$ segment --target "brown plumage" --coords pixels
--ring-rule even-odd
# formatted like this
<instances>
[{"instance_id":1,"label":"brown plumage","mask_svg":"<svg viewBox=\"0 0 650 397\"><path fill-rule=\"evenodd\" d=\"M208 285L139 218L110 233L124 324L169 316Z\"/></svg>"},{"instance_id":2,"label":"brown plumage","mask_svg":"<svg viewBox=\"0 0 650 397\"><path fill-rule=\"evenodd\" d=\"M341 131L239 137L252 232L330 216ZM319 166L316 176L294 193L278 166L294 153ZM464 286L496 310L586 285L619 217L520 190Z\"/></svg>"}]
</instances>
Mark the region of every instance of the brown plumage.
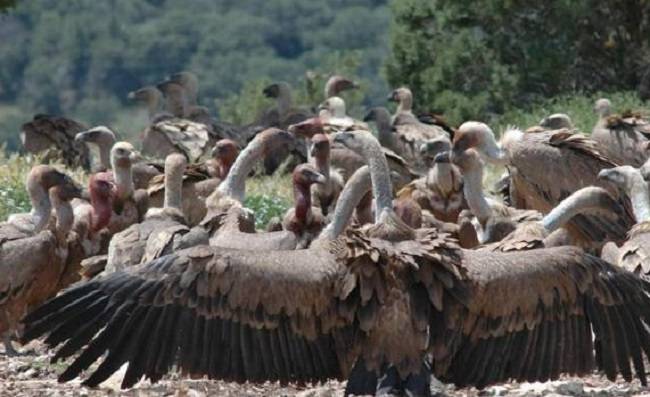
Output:
<instances>
[{"instance_id":1,"label":"brown plumage","mask_svg":"<svg viewBox=\"0 0 650 397\"><path fill-rule=\"evenodd\" d=\"M339 144L332 142L330 152L330 162L332 167L340 171L341 175L345 180L357 170L365 164L363 158L358 154L350 150ZM389 166L395 177L393 179L395 189L399 189L411 181L419 176L409 165L404 159L389 149L383 147L383 151L389 163ZM310 139L316 134L326 134L324 121L319 117L314 117L290 126L288 130L297 136Z\"/></svg>"},{"instance_id":2,"label":"brown plumage","mask_svg":"<svg viewBox=\"0 0 650 397\"><path fill-rule=\"evenodd\" d=\"M325 183L312 185L311 191L312 199L312 206L319 208L321 213L326 216L331 213L337 201L339 195L344 185L344 180L338 170L332 170L330 162L331 143L329 137L324 134L317 134L311 137L310 158L310 162L326 179Z\"/></svg>"},{"instance_id":3,"label":"brown plumage","mask_svg":"<svg viewBox=\"0 0 650 397\"><path fill-rule=\"evenodd\" d=\"M81 190L71 179L48 166L42 166L30 174L30 179L37 179L48 192L48 201L54 209L55 219L51 222L51 227L26 231L10 221L0 224L0 335L5 336L16 330L20 319L26 313L57 293L65 285L61 286L61 278L65 276L68 253L68 234L72 227L73 215L70 200L81 195ZM6 354L16 353L5 338ZM47 180L53 180L50 185Z\"/></svg>"},{"instance_id":4,"label":"brown plumage","mask_svg":"<svg viewBox=\"0 0 650 397\"><path fill-rule=\"evenodd\" d=\"M26 151L35 154L44 154L46 162L61 159L67 166L74 167L81 167L87 170L90 170L90 157L86 146L75 141L75 135L79 132L87 129L87 127L80 123L68 118L41 114L34 115L33 120L22 125L20 136L22 144Z\"/></svg>"},{"instance_id":5,"label":"brown plumage","mask_svg":"<svg viewBox=\"0 0 650 397\"><path fill-rule=\"evenodd\" d=\"M608 248L608 252L604 253L612 263L617 264L627 270L648 278L650 274L650 190L640 171L632 166L621 166L603 170L599 174L599 178L610 182L616 185L628 194L631 198L637 223L629 232L627 241L619 248L612 244Z\"/></svg>"},{"instance_id":6,"label":"brown plumage","mask_svg":"<svg viewBox=\"0 0 650 397\"><path fill-rule=\"evenodd\" d=\"M412 112L413 98L410 89L402 87L392 91L388 98L391 101L398 103L398 107L392 118L391 124L397 138L401 143L397 144L403 148L402 156L419 171L423 171L428 168L423 162L419 155L420 147L427 141L438 138L444 138L449 139L450 135L442 128L436 125L422 123Z\"/></svg>"},{"instance_id":7,"label":"brown plumage","mask_svg":"<svg viewBox=\"0 0 650 397\"><path fill-rule=\"evenodd\" d=\"M507 166L510 172L512 183L518 193L524 196L527 208L547 213L561 201L580 188L593 185L600 186L615 194L617 189L610 184L597 180L597 173L604 168L611 168L615 164L600 152L598 144L582 135L563 130L534 133L524 133L513 128L505 132L499 147L492 132L484 123L468 122L461 126L454 140L453 151L460 153L469 148L476 148L488 161ZM626 210L626 215L615 222L606 221L595 216L577 215L567 226L576 242L604 241L609 238L618 241L624 241L627 232L634 222L629 199L623 195L619 200L619 204Z\"/></svg>"},{"instance_id":8,"label":"brown plumage","mask_svg":"<svg viewBox=\"0 0 650 397\"><path fill-rule=\"evenodd\" d=\"M450 162L449 152L447 151L439 154L435 157L435 161L425 177L417 179L411 182L403 188L397 194L397 198L404 198L408 197L414 200L424 210L431 212L435 218L443 222L457 223L459 213L463 210L468 208L467 204L464 198L462 177L457 167Z\"/></svg>"},{"instance_id":9,"label":"brown plumage","mask_svg":"<svg viewBox=\"0 0 650 397\"><path fill-rule=\"evenodd\" d=\"M188 225L192 226L196 225L205 217L207 210L205 203L206 199L226 177L239 152L237 145L233 140L223 139L217 142L211 152L211 158L204 162L187 165L183 178L183 197L182 210ZM162 207L165 191L165 176L162 174L151 179L147 190L149 197L149 207Z\"/></svg>"},{"instance_id":10,"label":"brown plumage","mask_svg":"<svg viewBox=\"0 0 650 397\"><path fill-rule=\"evenodd\" d=\"M134 268L75 286L25 317L24 342L48 333L46 343L52 347L60 346L53 360L67 359L86 347L59 377L62 382L73 379L101 357L101 363L83 382L95 387L128 361L122 387L130 387L144 376L156 382L175 365L184 373L218 379L260 382L271 380L306 382L351 376L346 392L354 394L375 393L376 375L395 368L398 380L429 375L422 367L426 355L430 360L430 372L445 382L482 387L507 380L530 381L556 379L561 374L587 375L597 366L612 380L620 373L629 382L634 374L646 383L643 352L650 352L649 284L631 274L571 247L537 250L534 254L461 251L453 241L433 229L414 231L397 219L390 209L389 171L377 145L369 149L369 135L344 133L336 139L355 150L364 150L369 161L379 216L375 224L365 229L329 234L306 250L257 252L200 246L172 254ZM424 394L409 382L405 385L410 393Z\"/></svg>"},{"instance_id":11,"label":"brown plumage","mask_svg":"<svg viewBox=\"0 0 650 397\"><path fill-rule=\"evenodd\" d=\"M650 155L650 119L640 114L629 111L619 115L613 114L611 108L611 104L608 99L602 98L595 103L594 110L599 116L598 120L592 131L591 138L600 143L602 149L616 163L620 165L631 165L635 167L639 167L644 164Z\"/></svg>"}]
</instances>

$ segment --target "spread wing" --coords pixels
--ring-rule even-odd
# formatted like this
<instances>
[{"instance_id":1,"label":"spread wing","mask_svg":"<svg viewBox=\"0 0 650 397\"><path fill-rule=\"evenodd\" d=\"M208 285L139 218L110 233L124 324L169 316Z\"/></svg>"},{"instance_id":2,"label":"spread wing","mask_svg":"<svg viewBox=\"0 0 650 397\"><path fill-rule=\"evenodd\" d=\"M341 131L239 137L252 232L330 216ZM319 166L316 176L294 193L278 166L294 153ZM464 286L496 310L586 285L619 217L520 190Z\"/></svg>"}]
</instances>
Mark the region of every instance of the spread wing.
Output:
<instances>
[{"instance_id":1,"label":"spread wing","mask_svg":"<svg viewBox=\"0 0 650 397\"><path fill-rule=\"evenodd\" d=\"M345 268L327 251L246 252L201 246L180 251L124 272L118 272L74 286L24 318L26 328L22 340L30 340L48 332L46 342L50 347L60 346L54 360L66 358L84 349L60 377L61 381L73 379L104 355L101 365L84 381L89 385L98 385L125 363L129 362L122 386L129 387L145 376L156 382L176 364L184 373L206 375L211 378L244 381L279 380L285 382L293 380L306 381L342 377L344 367L352 365L343 361L353 338L354 307L338 298L344 290L342 281Z\"/></svg>"},{"instance_id":2,"label":"spread wing","mask_svg":"<svg viewBox=\"0 0 650 397\"><path fill-rule=\"evenodd\" d=\"M595 364L613 381L619 373L630 382L633 370L645 385L646 379L643 356L650 354L650 311L649 284L632 274L570 246L517 253L501 253L465 251L462 259L470 281L464 286L462 294L451 290L446 293L443 310L433 311L430 317L434 373L442 379L461 386L472 385L479 387L512 379L519 381L542 381L556 378L561 374L585 375L591 372Z\"/></svg>"}]
</instances>

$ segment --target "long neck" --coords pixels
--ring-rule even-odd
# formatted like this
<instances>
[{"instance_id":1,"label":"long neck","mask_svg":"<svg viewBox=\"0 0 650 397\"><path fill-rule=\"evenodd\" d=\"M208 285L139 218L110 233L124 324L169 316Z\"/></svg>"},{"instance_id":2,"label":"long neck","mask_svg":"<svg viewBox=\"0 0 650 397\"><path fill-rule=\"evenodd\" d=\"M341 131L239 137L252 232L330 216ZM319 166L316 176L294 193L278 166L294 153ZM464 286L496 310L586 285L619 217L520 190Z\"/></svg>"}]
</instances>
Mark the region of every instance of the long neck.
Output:
<instances>
[{"instance_id":1,"label":"long neck","mask_svg":"<svg viewBox=\"0 0 650 397\"><path fill-rule=\"evenodd\" d=\"M187 105L192 106L193 106L197 105L198 101L198 88L197 84L191 83L189 83L185 85L186 97Z\"/></svg>"},{"instance_id":2,"label":"long neck","mask_svg":"<svg viewBox=\"0 0 650 397\"><path fill-rule=\"evenodd\" d=\"M375 116L375 121L377 126L378 134L378 138L381 144L386 147L393 148L395 145L395 135L392 130L391 126L390 115L387 111L376 111Z\"/></svg>"},{"instance_id":3,"label":"long neck","mask_svg":"<svg viewBox=\"0 0 650 397\"><path fill-rule=\"evenodd\" d=\"M633 210L637 223L644 222L650 220L650 194L648 184L644 181L640 175L639 175L630 188L629 193L633 208Z\"/></svg>"},{"instance_id":4,"label":"long neck","mask_svg":"<svg viewBox=\"0 0 650 397\"><path fill-rule=\"evenodd\" d=\"M406 112L410 113L412 110L412 97L409 95L405 95L400 101L397 110L398 113Z\"/></svg>"},{"instance_id":5,"label":"long neck","mask_svg":"<svg viewBox=\"0 0 650 397\"><path fill-rule=\"evenodd\" d=\"M91 193L92 221L91 230L93 233L102 229L108 225L110 221L112 214L112 206L109 199L98 197Z\"/></svg>"},{"instance_id":6,"label":"long neck","mask_svg":"<svg viewBox=\"0 0 650 397\"><path fill-rule=\"evenodd\" d=\"M491 215L492 211L484 195L482 188L483 171L481 166L471 168L463 173L464 183L464 194L470 208L481 224L484 225Z\"/></svg>"},{"instance_id":7,"label":"long neck","mask_svg":"<svg viewBox=\"0 0 650 397\"><path fill-rule=\"evenodd\" d=\"M316 169L323 175L327 178L329 179L330 175L330 166L329 155L318 155L314 157L313 158L313 162Z\"/></svg>"},{"instance_id":8,"label":"long neck","mask_svg":"<svg viewBox=\"0 0 650 397\"><path fill-rule=\"evenodd\" d=\"M375 221L379 223L381 215L384 211L392 211L392 185L390 177L390 172L386 158L378 142L373 140L370 144L365 145L362 151L362 154L368 164L370 170L372 183L372 189L376 204Z\"/></svg>"},{"instance_id":9,"label":"long neck","mask_svg":"<svg viewBox=\"0 0 650 397\"><path fill-rule=\"evenodd\" d=\"M371 189L372 185L370 172L368 167L364 166L356 171L350 178L341 192L334 212L333 219L323 231L320 237L323 239L332 240L339 236L347 226L355 209L362 199Z\"/></svg>"},{"instance_id":10,"label":"long neck","mask_svg":"<svg viewBox=\"0 0 650 397\"><path fill-rule=\"evenodd\" d=\"M132 169L130 165L126 166L114 166L113 171L115 182L117 188L118 196L123 199L127 198L132 196L134 191L134 186L132 176Z\"/></svg>"},{"instance_id":11,"label":"long neck","mask_svg":"<svg viewBox=\"0 0 650 397\"><path fill-rule=\"evenodd\" d=\"M595 189L600 189L593 187L587 187L575 192L565 199L545 216L541 222L546 231L550 234L570 221L574 216L594 210L607 210L607 208L603 208L602 200L600 198L602 194L607 194L606 191L594 193Z\"/></svg>"},{"instance_id":12,"label":"long neck","mask_svg":"<svg viewBox=\"0 0 650 397\"><path fill-rule=\"evenodd\" d=\"M30 214L32 215L35 226L35 231L41 231L47 224L50 217L52 206L48 194L40 183L32 181L28 181L27 188L29 194L32 207Z\"/></svg>"},{"instance_id":13,"label":"long neck","mask_svg":"<svg viewBox=\"0 0 650 397\"><path fill-rule=\"evenodd\" d=\"M182 209L182 190L184 167L178 166L170 166L165 168L165 181L164 204L164 208L174 208L180 210Z\"/></svg>"},{"instance_id":14,"label":"long neck","mask_svg":"<svg viewBox=\"0 0 650 397\"><path fill-rule=\"evenodd\" d=\"M60 200L57 198L52 198L55 207L56 219L57 217L55 234L59 237L60 241L65 239L67 235L72 228L74 220L74 215L72 207L69 201Z\"/></svg>"},{"instance_id":15,"label":"long neck","mask_svg":"<svg viewBox=\"0 0 650 397\"><path fill-rule=\"evenodd\" d=\"M101 166L106 170L111 168L110 159L110 153L112 144L98 144L97 146L98 148L99 158Z\"/></svg>"},{"instance_id":16,"label":"long neck","mask_svg":"<svg viewBox=\"0 0 650 397\"><path fill-rule=\"evenodd\" d=\"M280 92L278 96L277 101L278 109L280 114L283 115L287 114L290 109L292 105L292 100L290 91L286 88L281 88Z\"/></svg>"},{"instance_id":17,"label":"long neck","mask_svg":"<svg viewBox=\"0 0 650 397\"><path fill-rule=\"evenodd\" d=\"M263 151L263 145L258 141L254 140L242 150L232 166L224 182L219 185L218 191L225 195L229 196L238 201L243 203L245 195L245 182L247 177L253 169L256 161L261 158Z\"/></svg>"},{"instance_id":18,"label":"long neck","mask_svg":"<svg viewBox=\"0 0 650 397\"><path fill-rule=\"evenodd\" d=\"M148 96L146 104L147 106L147 110L149 119L151 120L159 113L160 109L160 101L161 99L160 94L153 94Z\"/></svg>"},{"instance_id":19,"label":"long neck","mask_svg":"<svg viewBox=\"0 0 650 397\"><path fill-rule=\"evenodd\" d=\"M168 95L166 102L166 110L175 116L180 117L185 117L186 107L185 100L181 94L175 92Z\"/></svg>"},{"instance_id":20,"label":"long neck","mask_svg":"<svg viewBox=\"0 0 650 397\"><path fill-rule=\"evenodd\" d=\"M301 184L294 183L295 216L303 225L307 222L310 215L311 209L311 196L309 186L305 186Z\"/></svg>"}]
</instances>

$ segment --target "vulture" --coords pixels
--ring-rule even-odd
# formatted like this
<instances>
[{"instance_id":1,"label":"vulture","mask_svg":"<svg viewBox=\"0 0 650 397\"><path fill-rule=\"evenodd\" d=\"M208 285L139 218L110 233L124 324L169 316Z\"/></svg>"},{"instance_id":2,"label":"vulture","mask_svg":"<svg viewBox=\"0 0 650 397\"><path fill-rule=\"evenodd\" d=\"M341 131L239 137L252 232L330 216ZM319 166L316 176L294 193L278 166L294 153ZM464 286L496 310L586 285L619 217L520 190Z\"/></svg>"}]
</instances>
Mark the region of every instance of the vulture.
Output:
<instances>
[{"instance_id":1,"label":"vulture","mask_svg":"<svg viewBox=\"0 0 650 397\"><path fill-rule=\"evenodd\" d=\"M609 219L615 221L617 216L624 214L624 210L616 200L603 188L591 186L580 189L573 193L540 220L532 220L521 222L510 227L513 231L499 241L486 245L483 249L507 252L565 245L573 245L569 238L564 236L561 229L575 216L581 214L601 215L605 219ZM593 248L596 252L602 246L602 242L594 242L593 244L582 248L589 249ZM499 227L499 225L488 224L488 235L491 227Z\"/></svg>"},{"instance_id":2,"label":"vulture","mask_svg":"<svg viewBox=\"0 0 650 397\"><path fill-rule=\"evenodd\" d=\"M183 244L183 238L189 231L182 209L183 192L182 188L183 176L187 162L183 155L176 153L167 156L165 163L165 178L164 203L162 208L149 208L143 221L132 225L112 237L108 249L106 272L112 272L139 264L144 258L152 259L174 250Z\"/></svg>"},{"instance_id":3,"label":"vulture","mask_svg":"<svg viewBox=\"0 0 650 397\"><path fill-rule=\"evenodd\" d=\"M90 159L88 150L85 146L75 141L75 135L79 132L87 129L87 127L80 123L64 117L41 114L33 116L33 120L22 125L20 136L23 146L27 152L35 154L44 154L44 159L47 161L57 160L61 159L66 166L73 167L80 167L86 170L90 170Z\"/></svg>"},{"instance_id":4,"label":"vulture","mask_svg":"<svg viewBox=\"0 0 650 397\"><path fill-rule=\"evenodd\" d=\"M411 198L424 210L429 211L438 221L456 223L461 210L468 208L463 191L463 179L457 166L451 163L449 154L450 146L447 140L442 140L434 143L441 143L443 147L440 151L436 144L426 145L424 151L437 153L434 157L434 161L426 176L412 181L397 193L397 198Z\"/></svg>"},{"instance_id":5,"label":"vulture","mask_svg":"<svg viewBox=\"0 0 650 397\"><path fill-rule=\"evenodd\" d=\"M81 190L68 176L49 166L41 165L33 168L28 177L28 185L40 185L40 196L32 197L33 201L40 201L41 207L35 208L31 215L35 219L29 223L33 228L25 229L25 218L19 218L0 223L0 333L3 337L7 355L17 355L10 341L11 335L16 329L21 318L29 311L57 293L60 279L64 271L68 252L68 232L72 229L73 215L70 200L81 195ZM50 223L52 206L56 219ZM28 189L30 195L35 194L35 189Z\"/></svg>"},{"instance_id":6,"label":"vulture","mask_svg":"<svg viewBox=\"0 0 650 397\"><path fill-rule=\"evenodd\" d=\"M627 241L619 248L613 243L608 243L603 249L603 255L612 263L616 264L629 271L646 277L650 276L650 193L647 182L643 178L639 170L631 166L627 165L603 170L599 174L599 179L606 180L618 186L630 196L632 203L637 224L630 230Z\"/></svg>"},{"instance_id":7,"label":"vulture","mask_svg":"<svg viewBox=\"0 0 650 397\"><path fill-rule=\"evenodd\" d=\"M314 238L318 236L325 225L326 221L321 211L317 207L312 207L311 188L314 185L323 185L327 182L327 178L312 166L308 164L301 164L296 167L292 174L292 181L295 205L285 213L282 223L283 230L292 232L297 237L296 248L305 248Z\"/></svg>"},{"instance_id":8,"label":"vulture","mask_svg":"<svg viewBox=\"0 0 650 397\"><path fill-rule=\"evenodd\" d=\"M310 162L316 169L321 174L326 178L325 182L321 184L314 184L311 188L312 205L320 210L324 217L331 213L337 201L339 195L344 185L343 176L336 170L332 170L330 162L331 142L327 135L318 133L311 137L311 146L309 150L310 158Z\"/></svg>"},{"instance_id":9,"label":"vulture","mask_svg":"<svg viewBox=\"0 0 650 397\"><path fill-rule=\"evenodd\" d=\"M354 81L340 75L332 75L327 81L324 88L324 98L326 99L337 96L341 93L348 90L357 89L360 87L358 83Z\"/></svg>"},{"instance_id":10,"label":"vulture","mask_svg":"<svg viewBox=\"0 0 650 397\"><path fill-rule=\"evenodd\" d=\"M309 382L348 378L346 394L375 394L379 375L385 380L380 386L424 396L431 373L444 382L480 388L506 380L531 381L555 379L562 374L587 375L598 366L612 381L620 373L628 382L635 375L646 385L645 357L650 351L650 285L633 274L613 266L572 246L511 253L479 252L459 249L455 241L434 229L412 230L393 214L389 169L378 142L366 131L339 133L334 140L362 154L368 160L377 212L374 224L364 228L343 230L347 220L337 216L309 249L252 251L199 246L179 251L129 269L74 286L25 316L22 343L46 335L45 343L56 351L52 361L74 358L58 378L66 382L84 373L83 385L96 386L127 363L121 387L129 388L144 377L156 382L174 367L189 375L246 382L282 381Z\"/></svg>"},{"instance_id":11,"label":"vulture","mask_svg":"<svg viewBox=\"0 0 650 397\"><path fill-rule=\"evenodd\" d=\"M330 146L330 160L331 166L339 171L341 175L345 180L364 164L363 158L358 154L339 144L333 142ZM388 160L392 172L391 176L394 176L395 188L399 189L414 179L416 179L419 175L413 171L404 159L389 149L382 149ZM297 136L310 139L316 134L326 134L326 127L322 117L313 117L302 122L289 126L288 131Z\"/></svg>"},{"instance_id":12,"label":"vulture","mask_svg":"<svg viewBox=\"0 0 650 397\"><path fill-rule=\"evenodd\" d=\"M157 123L164 120L174 118L173 114L163 110L162 107L164 101L162 92L156 86L146 86L129 93L128 95L128 99L138 102L146 106L149 120L153 124Z\"/></svg>"},{"instance_id":13,"label":"vulture","mask_svg":"<svg viewBox=\"0 0 650 397\"><path fill-rule=\"evenodd\" d=\"M583 187L594 185L603 187L616 194L616 187L606 182L597 180L598 171L616 166L611 160L600 152L599 145L594 141L564 129L533 133L524 133L517 129L509 129L504 134L499 146L492 131L487 125L477 122L467 122L460 126L454 138L453 149L454 155L459 155L467 149L474 148L489 162L506 166L511 177L512 188L525 199L526 208L547 213L572 193ZM596 241L604 241L608 239L621 242L625 240L627 231L635 224L629 199L623 194L619 199L619 203L626 210L626 214L614 222L591 215L577 215L569 223L567 227L573 239L583 245ZM471 186L466 175L465 186ZM466 199L471 200L466 191Z\"/></svg>"},{"instance_id":14,"label":"vulture","mask_svg":"<svg viewBox=\"0 0 650 397\"><path fill-rule=\"evenodd\" d=\"M494 200L488 200L484 194L482 185L484 165L477 151L471 148L462 151L455 145L452 154L452 162L462 171L464 196L468 205L478 222L477 231L480 242L487 243L499 241L516 229L517 225L525 222L541 220L542 216L538 211L513 208Z\"/></svg>"},{"instance_id":15,"label":"vulture","mask_svg":"<svg viewBox=\"0 0 650 397\"><path fill-rule=\"evenodd\" d=\"M297 108L293 106L290 85L285 82L277 82L267 86L263 90L263 94L268 98L272 98L276 100L276 106L266 110L261 116L257 122L265 128L274 127L281 129L285 129L292 124L298 123L314 115L308 108ZM293 152L301 163L306 157L306 149L305 145L300 144L295 146L291 149L280 147L264 159L264 168L267 175L272 174L287 158Z\"/></svg>"},{"instance_id":16,"label":"vulture","mask_svg":"<svg viewBox=\"0 0 650 397\"><path fill-rule=\"evenodd\" d=\"M85 131L80 132L76 135L75 140L94 148L97 151L99 164L96 165L96 171L105 171L111 169L110 157L111 150L113 146L117 141L117 134L109 128L105 126L100 125ZM132 176L135 189L147 189L152 178L160 174L162 170L162 166L157 163L138 161L132 164Z\"/></svg>"},{"instance_id":17,"label":"vulture","mask_svg":"<svg viewBox=\"0 0 650 397\"><path fill-rule=\"evenodd\" d=\"M182 192L183 196L182 210L188 225L193 226L198 224L205 216L207 212L205 200L226 177L239 152L236 142L229 139L222 139L217 142L211 152L211 158L204 162L188 166L183 176ZM149 205L153 207L162 207L166 187L164 174L153 178L148 187Z\"/></svg>"},{"instance_id":18,"label":"vulture","mask_svg":"<svg viewBox=\"0 0 650 397\"><path fill-rule=\"evenodd\" d=\"M391 120L392 128L396 135L398 141L397 145L401 146L403 151L402 156L419 171L426 171L426 166L422 162L419 156L419 150L422 144L429 140L443 137L449 139L450 137L449 133L442 128L436 125L422 123L412 112L412 106L413 100L411 90L405 87L402 87L392 91L388 98L391 101L399 103L397 109Z\"/></svg>"},{"instance_id":19,"label":"vulture","mask_svg":"<svg viewBox=\"0 0 650 397\"><path fill-rule=\"evenodd\" d=\"M636 167L642 166L646 161L650 155L650 119L644 117L640 114L628 111L620 115L612 114L611 107L611 102L605 98L601 98L596 101L594 111L600 116L592 131L592 139L596 140L600 144L602 148L614 162L620 165L630 165Z\"/></svg>"},{"instance_id":20,"label":"vulture","mask_svg":"<svg viewBox=\"0 0 650 397\"><path fill-rule=\"evenodd\" d=\"M334 132L350 130L369 130L368 125L347 115L345 102L341 97L334 96L327 99L319 105L319 116L323 122L325 131L329 133Z\"/></svg>"}]
</instances>

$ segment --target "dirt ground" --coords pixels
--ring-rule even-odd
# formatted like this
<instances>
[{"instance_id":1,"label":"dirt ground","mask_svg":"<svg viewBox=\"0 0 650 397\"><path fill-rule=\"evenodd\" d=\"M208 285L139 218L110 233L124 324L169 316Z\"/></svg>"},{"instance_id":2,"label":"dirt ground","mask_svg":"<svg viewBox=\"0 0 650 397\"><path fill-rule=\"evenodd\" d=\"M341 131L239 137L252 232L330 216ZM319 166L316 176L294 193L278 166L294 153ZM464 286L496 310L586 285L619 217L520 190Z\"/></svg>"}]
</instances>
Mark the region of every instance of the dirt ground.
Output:
<instances>
[{"instance_id":1,"label":"dirt ground","mask_svg":"<svg viewBox=\"0 0 650 397\"><path fill-rule=\"evenodd\" d=\"M81 386L78 380L63 384L57 383L57 375L65 368L64 364L49 365L50 354L40 342L34 342L21 349L32 351L30 355L8 358L0 351L0 396L45 396L49 397L62 396L88 397L95 396L163 396L186 397L221 396L289 396L312 397L342 397L345 386L344 382L331 381L325 384L313 385L307 387L283 386L276 383L254 384L241 384L218 381L181 379L177 374L171 374L162 381L154 385L144 381L132 389L126 390L119 389L123 369L105 382L99 388L91 389ZM480 391L473 389L457 389L452 386L446 386L446 395L453 396L546 396L550 397L565 396L650 396L650 388L642 387L638 381L628 383L620 379L615 383L598 374L584 378L564 378L558 381L539 383L508 383L491 387Z\"/></svg>"}]
</instances>

